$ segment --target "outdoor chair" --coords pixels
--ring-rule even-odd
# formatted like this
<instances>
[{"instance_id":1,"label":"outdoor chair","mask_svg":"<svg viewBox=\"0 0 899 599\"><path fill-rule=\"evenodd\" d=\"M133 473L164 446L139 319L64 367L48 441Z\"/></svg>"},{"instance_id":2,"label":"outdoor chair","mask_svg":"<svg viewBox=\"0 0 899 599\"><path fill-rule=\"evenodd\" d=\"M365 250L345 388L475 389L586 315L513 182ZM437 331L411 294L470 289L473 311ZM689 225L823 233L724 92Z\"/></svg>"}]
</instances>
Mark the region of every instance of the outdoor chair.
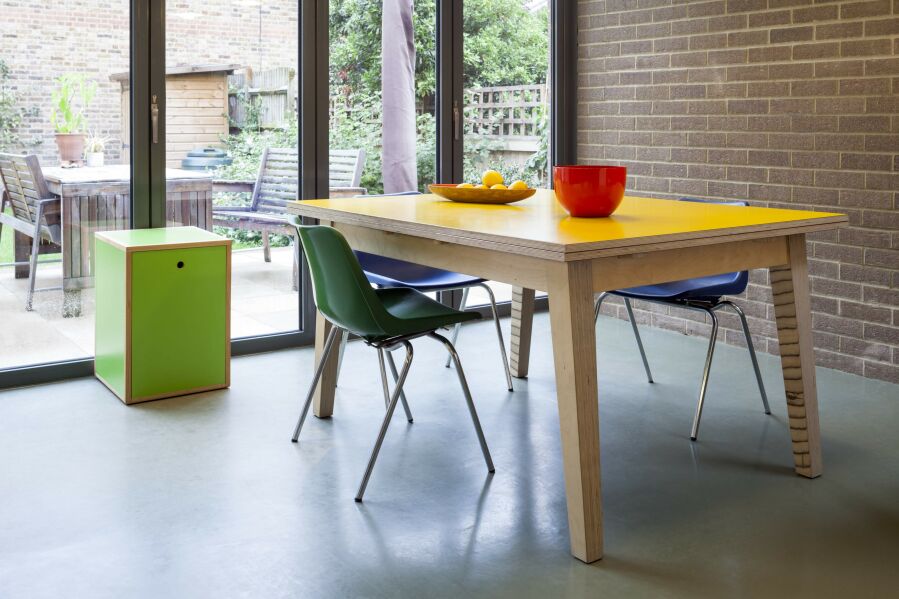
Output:
<instances>
[{"instance_id":1,"label":"outdoor chair","mask_svg":"<svg viewBox=\"0 0 899 599\"><path fill-rule=\"evenodd\" d=\"M455 363L458 377L489 473L495 470L461 364L453 344L435 331L440 328L480 318L478 313L455 310L411 289L400 288L372 289L345 238L335 229L323 226L302 226L299 217L291 216L290 221L295 227L307 260L312 281L314 303L321 315L333 325L329 333L292 437L293 443L297 441L324 367L333 349L339 331L348 331L360 337L378 352L383 393L387 410L355 499L361 501L387 430L396 408L413 358L412 339L426 336L442 343ZM405 361L396 379L394 390L390 392L385 369L385 356L401 346L406 349ZM409 422L412 417L403 399Z\"/></svg>"},{"instance_id":2,"label":"outdoor chair","mask_svg":"<svg viewBox=\"0 0 899 599\"><path fill-rule=\"evenodd\" d=\"M286 202L298 199L299 164L297 148L266 148L263 152L260 165L249 206L226 206L213 208L213 225L236 229L262 232L264 262L271 262L270 234L279 234L294 238L296 232L287 221ZM348 189L354 193L365 192L359 185L365 158L364 150L333 150L329 153L330 185L336 193ZM294 251L293 286L297 289L298 273L298 262Z\"/></svg>"},{"instance_id":3,"label":"outdoor chair","mask_svg":"<svg viewBox=\"0 0 899 599\"><path fill-rule=\"evenodd\" d=\"M599 295L595 304L595 321L598 317L602 302L609 295L622 297L643 363L648 382L654 382L630 301L634 299L698 311L710 316L712 326L700 388L698 403L692 425L690 439L696 441L719 327L716 311L728 306L739 316L766 415L771 413L746 317L742 309L731 301L721 298L726 295L738 295L746 289L749 278L749 271L742 271L606 292ZM738 206L747 206L748 202L703 200L682 197L680 201L720 204Z\"/></svg>"},{"instance_id":4,"label":"outdoor chair","mask_svg":"<svg viewBox=\"0 0 899 599\"><path fill-rule=\"evenodd\" d=\"M61 242L60 209L60 198L49 192L37 156L0 153L0 176L4 189L0 205L0 237L4 225L31 238L32 244L30 259L26 261L13 261L12 266L29 266L29 278L26 299L26 310L31 312L34 293L38 291L58 290L63 287L54 287L35 289L36 274L42 241L51 243L58 248ZM5 213L8 206L11 210L11 214Z\"/></svg>"},{"instance_id":5,"label":"outdoor chair","mask_svg":"<svg viewBox=\"0 0 899 599\"><path fill-rule=\"evenodd\" d=\"M355 251L356 256L369 282L382 289L393 288L410 288L423 293L459 290L463 291L459 310L465 309L469 291L472 287L481 287L488 294L508 390L513 392L513 386L494 294L485 279L471 276L359 251ZM369 195L365 198L375 198L410 195L420 195L416 190L393 194ZM349 334L344 333L341 340L340 357L342 361ZM453 329L451 340L455 345L462 324L458 322ZM450 358L444 366L450 367Z\"/></svg>"}]
</instances>

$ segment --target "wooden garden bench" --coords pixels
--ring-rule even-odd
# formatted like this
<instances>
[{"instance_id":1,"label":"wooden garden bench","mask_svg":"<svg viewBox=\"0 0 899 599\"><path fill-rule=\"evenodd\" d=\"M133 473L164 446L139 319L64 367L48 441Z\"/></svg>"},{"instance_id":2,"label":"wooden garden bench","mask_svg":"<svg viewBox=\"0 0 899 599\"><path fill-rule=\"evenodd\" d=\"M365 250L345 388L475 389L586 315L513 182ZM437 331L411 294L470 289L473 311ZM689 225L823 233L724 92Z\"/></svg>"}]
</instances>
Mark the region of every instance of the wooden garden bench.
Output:
<instances>
[{"instance_id":1,"label":"wooden garden bench","mask_svg":"<svg viewBox=\"0 0 899 599\"><path fill-rule=\"evenodd\" d=\"M270 234L287 235L295 241L295 228L287 224L285 209L286 202L298 199L299 170L298 165L298 150L294 148L267 148L263 153L257 178L252 187L252 198L249 206L221 206L213 209L213 225L251 231L262 232L264 258L266 262L271 262L270 243ZM359 187L366 153L361 149L349 150L330 150L329 155L329 184L333 196L352 196L365 194L366 189ZM235 192L250 191L248 183L236 181L215 181L213 190ZM294 284L296 287L297 259L295 251L294 262Z\"/></svg>"}]
</instances>

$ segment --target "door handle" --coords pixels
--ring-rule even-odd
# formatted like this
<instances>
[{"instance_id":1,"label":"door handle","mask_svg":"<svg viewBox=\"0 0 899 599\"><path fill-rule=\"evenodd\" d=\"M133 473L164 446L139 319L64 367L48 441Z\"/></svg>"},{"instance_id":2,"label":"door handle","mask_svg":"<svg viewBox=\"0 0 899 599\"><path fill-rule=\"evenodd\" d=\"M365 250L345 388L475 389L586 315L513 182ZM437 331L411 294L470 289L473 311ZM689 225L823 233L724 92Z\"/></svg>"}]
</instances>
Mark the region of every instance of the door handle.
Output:
<instances>
[{"instance_id":1,"label":"door handle","mask_svg":"<svg viewBox=\"0 0 899 599\"><path fill-rule=\"evenodd\" d=\"M152 144L158 144L159 109L157 99L157 95L153 95L152 97L150 110L151 114L152 138Z\"/></svg>"},{"instance_id":2,"label":"door handle","mask_svg":"<svg viewBox=\"0 0 899 599\"><path fill-rule=\"evenodd\" d=\"M460 137L460 113L458 103L458 101L453 101L453 121L454 139L459 141Z\"/></svg>"}]
</instances>

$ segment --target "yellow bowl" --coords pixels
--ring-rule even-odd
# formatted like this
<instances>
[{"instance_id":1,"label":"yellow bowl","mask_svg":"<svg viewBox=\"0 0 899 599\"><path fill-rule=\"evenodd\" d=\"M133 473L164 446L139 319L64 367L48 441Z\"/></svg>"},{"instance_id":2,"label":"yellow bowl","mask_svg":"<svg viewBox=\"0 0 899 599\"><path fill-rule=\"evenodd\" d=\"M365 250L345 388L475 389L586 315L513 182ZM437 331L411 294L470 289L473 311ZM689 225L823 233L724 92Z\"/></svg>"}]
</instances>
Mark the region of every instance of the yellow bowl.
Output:
<instances>
[{"instance_id":1,"label":"yellow bowl","mask_svg":"<svg viewBox=\"0 0 899 599\"><path fill-rule=\"evenodd\" d=\"M434 194L452 201L464 203L499 204L506 204L516 202L530 197L536 193L536 189L531 188L522 190L494 189L460 188L453 184L431 184L428 189Z\"/></svg>"}]
</instances>

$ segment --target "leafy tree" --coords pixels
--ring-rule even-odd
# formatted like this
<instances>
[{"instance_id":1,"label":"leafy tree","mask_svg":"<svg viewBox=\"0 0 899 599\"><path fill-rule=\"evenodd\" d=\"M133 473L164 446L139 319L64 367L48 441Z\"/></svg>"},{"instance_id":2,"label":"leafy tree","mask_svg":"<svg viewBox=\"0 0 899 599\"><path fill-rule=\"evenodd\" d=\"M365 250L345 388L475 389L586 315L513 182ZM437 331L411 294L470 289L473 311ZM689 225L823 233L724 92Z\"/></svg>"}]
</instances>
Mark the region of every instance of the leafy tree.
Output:
<instances>
[{"instance_id":1,"label":"leafy tree","mask_svg":"<svg viewBox=\"0 0 899 599\"><path fill-rule=\"evenodd\" d=\"M463 21L463 82L465 87L515 85L542 83L546 81L548 48L548 11L544 8L534 12L527 11L522 0L466 0ZM381 0L330 0L330 76L332 88L344 97L359 96L371 97L380 90L381 64ZM436 91L436 0L416 0L414 7L414 32L417 56L416 63L416 86L419 99L426 102Z\"/></svg>"},{"instance_id":2,"label":"leafy tree","mask_svg":"<svg viewBox=\"0 0 899 599\"><path fill-rule=\"evenodd\" d=\"M6 62L0 59L0 150L11 149L23 144L18 131L25 118L36 115L36 109L24 109L18 105L19 98L9 85L10 70ZM35 140L31 140L28 144L29 146L39 142Z\"/></svg>"}]
</instances>

